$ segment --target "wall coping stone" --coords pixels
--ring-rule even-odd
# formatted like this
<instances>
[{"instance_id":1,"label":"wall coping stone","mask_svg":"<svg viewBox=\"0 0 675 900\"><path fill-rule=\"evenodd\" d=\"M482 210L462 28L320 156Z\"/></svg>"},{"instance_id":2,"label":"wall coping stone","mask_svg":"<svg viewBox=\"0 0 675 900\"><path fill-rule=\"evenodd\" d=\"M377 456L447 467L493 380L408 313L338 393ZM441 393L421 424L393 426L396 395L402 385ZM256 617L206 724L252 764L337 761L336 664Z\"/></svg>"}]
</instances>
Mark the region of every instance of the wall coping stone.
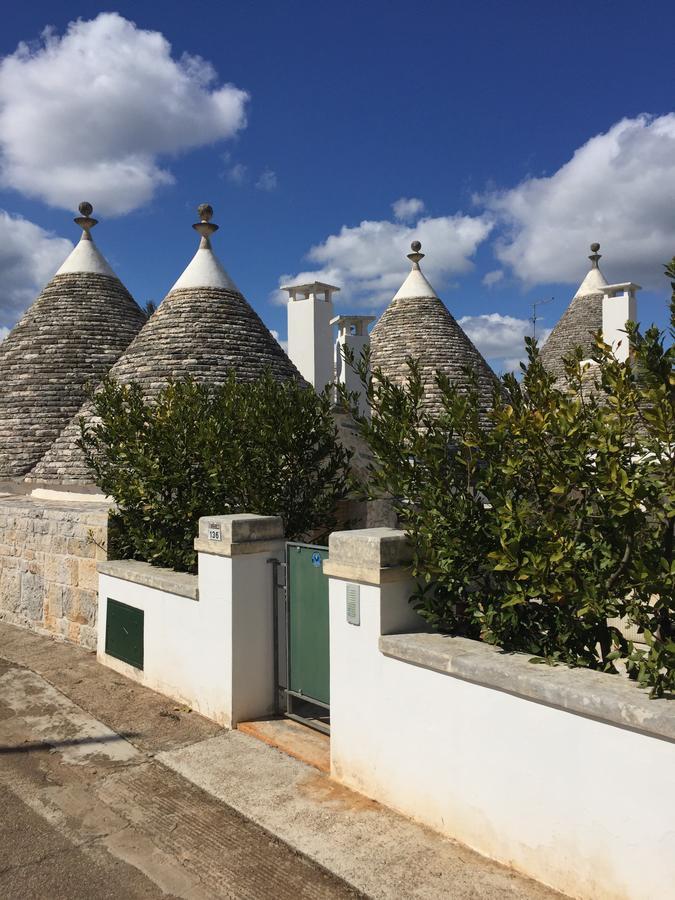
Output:
<instances>
[{"instance_id":1,"label":"wall coping stone","mask_svg":"<svg viewBox=\"0 0 675 900\"><path fill-rule=\"evenodd\" d=\"M323 573L327 576L346 581L363 583L377 586L410 579L412 577L410 567L397 566L387 567L376 567L360 566L352 564L344 564L329 558L323 561Z\"/></svg>"},{"instance_id":2,"label":"wall coping stone","mask_svg":"<svg viewBox=\"0 0 675 900\"><path fill-rule=\"evenodd\" d=\"M22 512L32 516L38 515L47 518L58 518L63 514L87 513L96 521L107 522L110 507L110 503L106 503L86 501L66 501L48 500L17 494L0 494L0 507L7 512L13 513Z\"/></svg>"},{"instance_id":3,"label":"wall coping stone","mask_svg":"<svg viewBox=\"0 0 675 900\"><path fill-rule=\"evenodd\" d=\"M276 550L280 541L284 540L283 522L281 516L263 516L245 513L221 515L199 517L199 535L194 541L194 549L200 552L227 557ZM220 530L221 540L211 540L208 533L215 527Z\"/></svg>"},{"instance_id":4,"label":"wall coping stone","mask_svg":"<svg viewBox=\"0 0 675 900\"><path fill-rule=\"evenodd\" d=\"M334 532L329 536L329 555L323 564L324 574L340 579L363 582L376 585L409 578L410 574L409 564L412 558L412 549L406 534L398 529L386 527L371 528Z\"/></svg>"},{"instance_id":5,"label":"wall coping stone","mask_svg":"<svg viewBox=\"0 0 675 900\"><path fill-rule=\"evenodd\" d=\"M190 573L180 573L168 568L155 567L146 562L133 560L107 560L98 563L97 568L99 574L106 575L195 600L199 600L198 589L198 576Z\"/></svg>"},{"instance_id":6,"label":"wall coping stone","mask_svg":"<svg viewBox=\"0 0 675 900\"><path fill-rule=\"evenodd\" d=\"M531 664L531 655L520 653L505 653L500 648L474 640L437 634L420 633L381 636L379 640L379 649L384 655L447 675L530 700L670 741L675 743L675 701L671 699L650 699L646 691L624 677L581 668L573 669L561 664L554 666Z\"/></svg>"}]
</instances>

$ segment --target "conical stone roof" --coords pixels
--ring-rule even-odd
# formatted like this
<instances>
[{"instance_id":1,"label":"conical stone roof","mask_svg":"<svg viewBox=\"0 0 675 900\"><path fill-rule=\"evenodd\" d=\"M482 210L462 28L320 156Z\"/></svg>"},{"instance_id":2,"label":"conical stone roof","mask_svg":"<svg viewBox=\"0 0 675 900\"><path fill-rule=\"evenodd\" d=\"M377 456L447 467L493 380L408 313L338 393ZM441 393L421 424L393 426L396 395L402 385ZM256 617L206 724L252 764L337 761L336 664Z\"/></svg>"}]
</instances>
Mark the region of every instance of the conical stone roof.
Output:
<instances>
[{"instance_id":1,"label":"conical stone roof","mask_svg":"<svg viewBox=\"0 0 675 900\"><path fill-rule=\"evenodd\" d=\"M81 240L55 275L0 346L0 479L20 478L39 460L82 404L88 383L100 380L120 356L144 324L145 316L99 251L89 233L97 221L91 218L92 206L84 202L80 207L81 216L74 220L83 228Z\"/></svg>"},{"instance_id":2,"label":"conical stone roof","mask_svg":"<svg viewBox=\"0 0 675 900\"><path fill-rule=\"evenodd\" d=\"M372 368L378 368L397 384L406 384L409 374L406 360L410 357L419 360L425 384L425 408L434 415L442 411L441 394L435 383L435 372L442 371L460 388L469 389L470 383L465 371L468 367L476 376L481 408L488 409L491 405L496 378L488 364L438 296L420 269L419 262L424 255L420 251L421 245L416 240L408 257L412 262L411 271L370 334Z\"/></svg>"},{"instance_id":3,"label":"conical stone roof","mask_svg":"<svg viewBox=\"0 0 675 900\"><path fill-rule=\"evenodd\" d=\"M606 286L607 282L598 264L600 258L598 242L591 245L591 268L580 285L570 304L542 347L540 360L549 372L559 378L564 376L563 357L580 345L583 349L585 358L590 357L594 344L593 335L602 329L603 324L602 313L603 297L602 288Z\"/></svg>"},{"instance_id":4,"label":"conical stone roof","mask_svg":"<svg viewBox=\"0 0 675 900\"><path fill-rule=\"evenodd\" d=\"M212 210L208 205L199 207L200 221L193 226L201 236L200 245L194 257L154 314L110 372L110 376L122 383L137 382L150 398L170 381L191 376L201 383L222 384L232 370L238 380L253 381L268 371L278 379L301 378L300 374L279 344L236 286L212 251L210 237L219 227L211 223ZM83 456L77 445L80 415L91 419L91 409L86 403L30 476L31 481L57 481L73 483L87 483L91 481Z\"/></svg>"}]
</instances>

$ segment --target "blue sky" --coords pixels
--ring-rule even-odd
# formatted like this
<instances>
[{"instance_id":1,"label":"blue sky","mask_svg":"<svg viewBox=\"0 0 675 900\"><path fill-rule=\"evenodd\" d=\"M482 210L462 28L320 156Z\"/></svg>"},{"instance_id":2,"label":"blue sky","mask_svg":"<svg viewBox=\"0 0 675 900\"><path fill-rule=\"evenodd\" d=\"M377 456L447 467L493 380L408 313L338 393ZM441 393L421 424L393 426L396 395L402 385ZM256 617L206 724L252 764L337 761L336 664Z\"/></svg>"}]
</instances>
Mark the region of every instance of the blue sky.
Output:
<instances>
[{"instance_id":1,"label":"blue sky","mask_svg":"<svg viewBox=\"0 0 675 900\"><path fill-rule=\"evenodd\" d=\"M666 284L659 265L675 254L675 139L673 38L675 8L668 2L518 2L346 2L337 5L312 2L118 3L113 6L62 2L16 4L4 15L0 46L0 296L0 327L10 327L68 250L61 238L78 239L71 218L79 199L90 199L101 221L95 238L137 301L161 300L195 251L195 206L210 201L220 230L213 244L229 272L270 328L285 336L285 308L277 301L280 279L313 273L342 285L339 310L380 311L407 271L405 256L412 236L423 240L425 270L447 305L498 369L513 365L534 299L555 297L539 310L541 331L555 324L587 268L588 244L601 241L604 273L610 282L635 280L649 288L640 295L640 320L665 323Z\"/></svg>"}]
</instances>

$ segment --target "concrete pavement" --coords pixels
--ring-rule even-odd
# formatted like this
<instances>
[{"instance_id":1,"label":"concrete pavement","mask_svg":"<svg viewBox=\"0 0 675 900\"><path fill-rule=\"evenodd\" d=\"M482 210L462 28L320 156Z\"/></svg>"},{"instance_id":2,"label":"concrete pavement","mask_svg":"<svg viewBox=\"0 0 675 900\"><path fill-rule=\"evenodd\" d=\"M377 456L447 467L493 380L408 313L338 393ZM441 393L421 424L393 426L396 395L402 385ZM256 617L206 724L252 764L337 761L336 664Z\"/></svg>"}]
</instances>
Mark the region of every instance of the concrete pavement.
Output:
<instances>
[{"instance_id":1,"label":"concrete pavement","mask_svg":"<svg viewBox=\"0 0 675 900\"><path fill-rule=\"evenodd\" d=\"M153 752L133 745L134 732L118 733L86 713L35 672L5 663L0 672L0 787L3 797L3 856L0 868L0 894L5 898L134 898L138 897L215 898L341 898L354 895L348 888L274 839L269 834L155 761Z\"/></svg>"},{"instance_id":2,"label":"concrete pavement","mask_svg":"<svg viewBox=\"0 0 675 900\"><path fill-rule=\"evenodd\" d=\"M104 667L87 651L0 623L0 791L3 797L0 830L0 893L6 900L157 897L202 898L336 898L362 896L389 898L549 898L560 896L334 783L324 773L242 732L229 732Z\"/></svg>"}]
</instances>

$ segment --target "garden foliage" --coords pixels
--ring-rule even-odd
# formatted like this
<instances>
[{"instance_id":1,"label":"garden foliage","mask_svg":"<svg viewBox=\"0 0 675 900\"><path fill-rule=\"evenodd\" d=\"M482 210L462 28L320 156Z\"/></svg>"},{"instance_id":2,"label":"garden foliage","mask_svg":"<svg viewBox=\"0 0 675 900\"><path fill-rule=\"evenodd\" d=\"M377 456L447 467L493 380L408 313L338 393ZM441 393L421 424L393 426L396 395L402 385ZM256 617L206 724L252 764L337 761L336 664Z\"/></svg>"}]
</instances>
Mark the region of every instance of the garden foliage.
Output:
<instances>
[{"instance_id":1,"label":"garden foliage","mask_svg":"<svg viewBox=\"0 0 675 900\"><path fill-rule=\"evenodd\" d=\"M626 335L632 349L630 361L620 364L598 334L593 365L581 360L581 350L568 356L565 384L557 384L542 366L535 340L526 340L527 358L520 381L510 374L496 382L491 412L480 415L476 395L458 392L440 372L436 377L443 394L443 415L432 419L423 408L424 387L417 362L409 360L409 378L406 386L397 385L377 370L367 375L367 355L358 366L372 406L372 419L359 421L374 456L371 490L393 496L401 524L410 535L419 587L413 601L419 612L436 629L485 641L544 660L614 672L622 659L629 672L657 696L675 690L675 561L673 553L675 506L675 348L664 346L664 335L652 327L643 334L629 322ZM647 648L633 645L617 625L617 617L638 627ZM673 288L671 339L675 337L675 282ZM675 281L675 259L666 272Z\"/></svg>"},{"instance_id":2,"label":"garden foliage","mask_svg":"<svg viewBox=\"0 0 675 900\"><path fill-rule=\"evenodd\" d=\"M233 375L220 387L210 387L188 380L171 383L152 401L145 399L138 385L121 385L109 379L94 392L95 424L82 421L80 442L98 487L117 504L110 521L111 549L115 556L134 558L183 571L195 571L197 558L193 547L200 516L244 512L282 516L287 537L297 539L327 532L332 524L336 503L346 495L350 454L339 444L327 394L319 395L293 381L280 383L268 375L252 383L238 383Z\"/></svg>"}]
</instances>

